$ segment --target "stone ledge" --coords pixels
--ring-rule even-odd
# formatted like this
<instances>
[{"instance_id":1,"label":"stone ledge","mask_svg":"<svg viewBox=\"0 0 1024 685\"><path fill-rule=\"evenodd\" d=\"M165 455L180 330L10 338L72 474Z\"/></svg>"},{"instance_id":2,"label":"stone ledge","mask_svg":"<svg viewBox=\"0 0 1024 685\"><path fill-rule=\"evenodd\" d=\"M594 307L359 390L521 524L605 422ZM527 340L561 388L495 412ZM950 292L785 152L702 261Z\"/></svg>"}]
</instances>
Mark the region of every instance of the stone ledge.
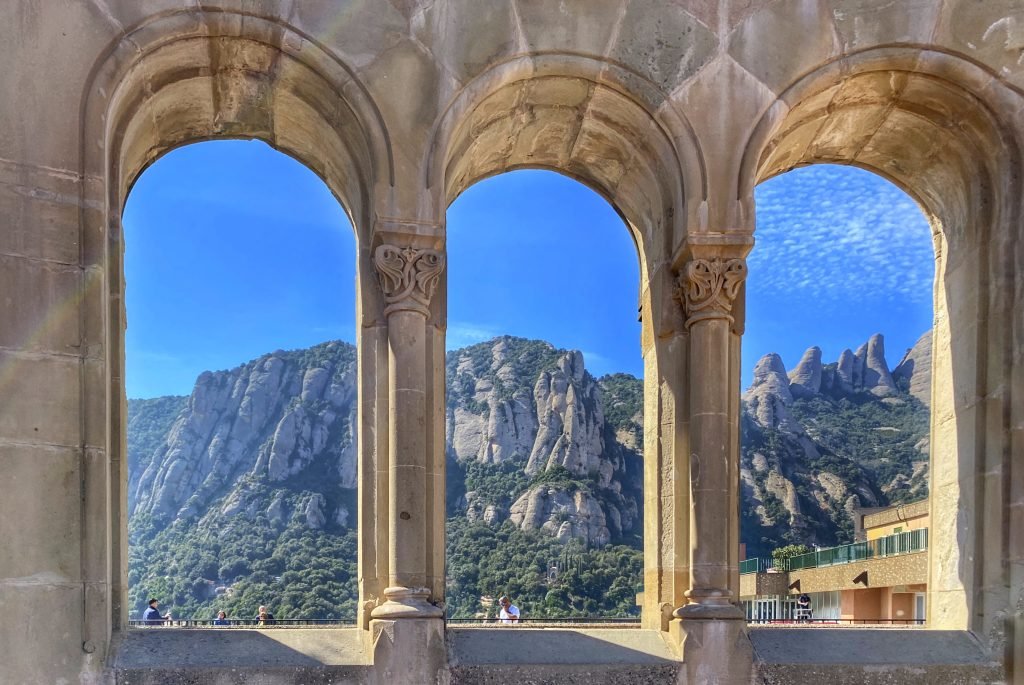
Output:
<instances>
[{"instance_id":1,"label":"stone ledge","mask_svg":"<svg viewBox=\"0 0 1024 685\"><path fill-rule=\"evenodd\" d=\"M543 685L648 685L656 683L671 685L679 681L680 665L586 665L521 664L500 666L450 666L450 685Z\"/></svg>"},{"instance_id":2,"label":"stone ledge","mask_svg":"<svg viewBox=\"0 0 1024 685\"><path fill-rule=\"evenodd\" d=\"M805 628L752 628L748 632L755 654L755 667L762 682L768 685L787 683L883 684L902 683L966 684L1001 683L1005 680L1000 665L991 661L975 638L968 632L915 629Z\"/></svg>"},{"instance_id":3,"label":"stone ledge","mask_svg":"<svg viewBox=\"0 0 1024 685\"><path fill-rule=\"evenodd\" d=\"M451 685L496 685L514 682L518 685L629 684L677 682L681 664L661 632L637 629L582 629L509 627L495 628L449 628L447 638Z\"/></svg>"},{"instance_id":4,"label":"stone ledge","mask_svg":"<svg viewBox=\"0 0 1024 685\"><path fill-rule=\"evenodd\" d=\"M662 632L638 629L590 629L534 628L509 626L492 628L448 628L447 635L449 663L454 666L484 666L534 664L557 665L599 665L622 664L665 665L678 664L678 659Z\"/></svg>"},{"instance_id":5,"label":"stone ledge","mask_svg":"<svg viewBox=\"0 0 1024 685\"><path fill-rule=\"evenodd\" d=\"M269 685L366 683L369 678L371 667L365 655L360 631L356 629L207 629L142 628L127 631L123 636L114 661L115 678L118 685L182 685L196 683L249 683L258 673L259 683Z\"/></svg>"}]
</instances>

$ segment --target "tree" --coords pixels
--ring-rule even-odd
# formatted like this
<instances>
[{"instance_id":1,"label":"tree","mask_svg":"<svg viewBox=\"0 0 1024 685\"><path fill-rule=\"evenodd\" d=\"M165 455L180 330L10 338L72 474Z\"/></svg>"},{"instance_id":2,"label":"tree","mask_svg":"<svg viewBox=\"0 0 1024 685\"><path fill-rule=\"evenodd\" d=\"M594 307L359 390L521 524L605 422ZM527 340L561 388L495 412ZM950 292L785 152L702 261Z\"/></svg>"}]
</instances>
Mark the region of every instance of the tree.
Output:
<instances>
[{"instance_id":1,"label":"tree","mask_svg":"<svg viewBox=\"0 0 1024 685\"><path fill-rule=\"evenodd\" d=\"M794 557L809 553L813 550L802 544L790 544L773 550L772 555L775 568L784 568L787 562Z\"/></svg>"}]
</instances>

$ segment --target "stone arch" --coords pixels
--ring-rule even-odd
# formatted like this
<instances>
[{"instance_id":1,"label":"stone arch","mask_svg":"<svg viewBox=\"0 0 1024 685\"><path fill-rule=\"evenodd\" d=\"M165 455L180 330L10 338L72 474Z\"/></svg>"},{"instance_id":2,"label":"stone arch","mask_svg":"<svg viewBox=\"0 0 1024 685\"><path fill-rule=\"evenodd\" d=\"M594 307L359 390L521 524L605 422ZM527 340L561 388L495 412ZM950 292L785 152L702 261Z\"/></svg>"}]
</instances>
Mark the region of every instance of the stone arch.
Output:
<instances>
[{"instance_id":1,"label":"stone arch","mask_svg":"<svg viewBox=\"0 0 1024 685\"><path fill-rule=\"evenodd\" d=\"M624 217L640 252L642 275L666 258L673 237L680 229L689 209L706 196L704 163L697 139L684 115L668 103L656 84L621 66L581 55L547 54L514 58L491 67L462 88L449 103L433 130L425 164L426 186L433 188L446 206L477 180L513 169L538 168L552 170L581 181L603 196Z\"/></svg>"},{"instance_id":2,"label":"stone arch","mask_svg":"<svg viewBox=\"0 0 1024 685\"><path fill-rule=\"evenodd\" d=\"M1013 245L1019 221L1020 146L1009 123L1021 95L984 69L959 57L931 50L885 46L847 55L807 74L786 87L757 123L744 149L736 196L751 197L756 183L799 166L820 163L854 164L887 178L917 200L931 223L936 254L933 338L931 448L931 517L928 614L930 627L974 631L989 638L992 649L999 649L999 608L1009 605L1010 578L1000 560L1008 557L1009 523L1004 522L1010 469L1008 377L1013 364L1006 322L1012 319Z\"/></svg>"},{"instance_id":3,"label":"stone arch","mask_svg":"<svg viewBox=\"0 0 1024 685\"><path fill-rule=\"evenodd\" d=\"M376 105L352 71L320 43L292 27L265 17L224 11L192 9L156 15L124 31L97 60L86 83L80 106L82 196L83 263L99 290L95 317L103 313L106 375L82 375L83 396L105 398L107 456L111 491L105 501L86 502L84 507L106 508L106 517L93 516L85 538L108 541L109 567L96 561L97 575L107 575L111 588L109 611L102 622L87 606L85 634L103 640L127 623L126 589L126 413L124 389L124 305L122 211L132 184L152 162L176 147L213 138L258 138L302 163L321 177L349 215L356 237L358 292L364 303L357 310L366 320L374 320L379 291L370 253L374 189L394 184L391 143ZM373 505L360 508L361 575L371 585L381 572L379 550L375 549ZM377 398L371 387L359 397L359 415ZM364 456L378 449L359 440L360 472L364 471ZM87 191L102 195L102 207L85 200ZM360 369L365 366L362 345L358 344ZM360 497L376 497L374 488L369 488Z\"/></svg>"},{"instance_id":4,"label":"stone arch","mask_svg":"<svg viewBox=\"0 0 1024 685\"><path fill-rule=\"evenodd\" d=\"M688 579L688 484L671 476L685 447L676 426L685 422L685 335L676 295L674 256L689 226L698 225L708 193L702 150L688 121L656 84L623 66L581 55L547 54L514 58L491 67L462 88L453 98L435 126L426 154L424 182L438 206L447 206L464 190L482 178L521 168L542 168L577 179L605 198L624 220L638 250L640 285L641 346L645 368L644 451L644 534L645 584L643 625L667 631L672 609L683 603Z\"/></svg>"}]
</instances>

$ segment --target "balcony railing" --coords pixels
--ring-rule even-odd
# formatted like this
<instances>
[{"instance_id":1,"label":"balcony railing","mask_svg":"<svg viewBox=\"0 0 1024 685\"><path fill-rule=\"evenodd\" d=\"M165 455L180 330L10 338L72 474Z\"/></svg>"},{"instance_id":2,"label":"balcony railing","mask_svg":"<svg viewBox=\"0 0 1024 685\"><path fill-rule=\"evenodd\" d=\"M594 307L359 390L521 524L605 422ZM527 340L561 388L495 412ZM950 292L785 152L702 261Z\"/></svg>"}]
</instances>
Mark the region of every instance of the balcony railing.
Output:
<instances>
[{"instance_id":1,"label":"balcony railing","mask_svg":"<svg viewBox=\"0 0 1024 685\"><path fill-rule=\"evenodd\" d=\"M856 562L869 559L913 553L927 550L928 529L918 529L867 541L818 550L776 562L770 558L754 558L740 562L740 574L763 572L773 569L784 571L791 571Z\"/></svg>"},{"instance_id":2,"label":"balcony railing","mask_svg":"<svg viewBox=\"0 0 1024 685\"><path fill-rule=\"evenodd\" d=\"M766 557L756 557L741 561L739 566L741 574L765 572L774 568L774 559Z\"/></svg>"}]
</instances>

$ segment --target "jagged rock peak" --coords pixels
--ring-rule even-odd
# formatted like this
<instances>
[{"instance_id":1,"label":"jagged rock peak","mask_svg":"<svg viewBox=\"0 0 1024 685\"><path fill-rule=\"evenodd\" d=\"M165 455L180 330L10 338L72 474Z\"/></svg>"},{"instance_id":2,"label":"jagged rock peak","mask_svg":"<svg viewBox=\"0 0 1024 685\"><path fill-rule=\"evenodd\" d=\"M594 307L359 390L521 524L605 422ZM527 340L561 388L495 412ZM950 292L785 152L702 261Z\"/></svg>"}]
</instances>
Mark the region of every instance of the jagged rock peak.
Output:
<instances>
[{"instance_id":1,"label":"jagged rock peak","mask_svg":"<svg viewBox=\"0 0 1024 685\"><path fill-rule=\"evenodd\" d=\"M353 345L333 340L304 350L275 351L228 371L205 372L197 378L195 386L161 444L153 446L143 469L136 469L129 479L129 511L148 513L163 521L200 516L225 496L232 510L242 510L242 490L232 491L243 474L278 482L302 472L323 455L341 487L352 488L356 485L355 425L356 417L355 377L356 355Z\"/></svg>"},{"instance_id":2,"label":"jagged rock peak","mask_svg":"<svg viewBox=\"0 0 1024 685\"><path fill-rule=\"evenodd\" d=\"M815 346L807 350L795 368L788 373L790 384L790 391L794 397L812 396L820 392L822 379L822 365L821 360L822 352L819 347Z\"/></svg>"},{"instance_id":3,"label":"jagged rock peak","mask_svg":"<svg viewBox=\"0 0 1024 685\"><path fill-rule=\"evenodd\" d=\"M870 337L868 341L857 350L854 361L854 387L880 397L898 394L897 386L889 370L884 353L884 338L882 334L875 334Z\"/></svg>"},{"instance_id":4,"label":"jagged rock peak","mask_svg":"<svg viewBox=\"0 0 1024 685\"><path fill-rule=\"evenodd\" d=\"M758 361L754 368L752 383L746 394L753 392L758 389L765 388L782 398L788 403L792 398L789 388L790 382L782 358L778 354L773 352L765 355Z\"/></svg>"},{"instance_id":5,"label":"jagged rock peak","mask_svg":"<svg viewBox=\"0 0 1024 685\"><path fill-rule=\"evenodd\" d=\"M760 359L755 367L752 384L744 394L743 398L750 412L761 426L786 430L796 433L802 430L797 422L793 420L787 408L793 399L790 389L790 382L781 357L776 353L769 353Z\"/></svg>"},{"instance_id":6,"label":"jagged rock peak","mask_svg":"<svg viewBox=\"0 0 1024 685\"><path fill-rule=\"evenodd\" d=\"M905 380L908 384L910 394L926 405L930 406L932 339L932 333L929 329L907 352L893 371L894 378L898 380Z\"/></svg>"},{"instance_id":7,"label":"jagged rock peak","mask_svg":"<svg viewBox=\"0 0 1024 685\"><path fill-rule=\"evenodd\" d=\"M856 362L853 352L847 348L840 355L837 363L836 374L838 390L844 393L852 393L854 390L854 366Z\"/></svg>"}]
</instances>

